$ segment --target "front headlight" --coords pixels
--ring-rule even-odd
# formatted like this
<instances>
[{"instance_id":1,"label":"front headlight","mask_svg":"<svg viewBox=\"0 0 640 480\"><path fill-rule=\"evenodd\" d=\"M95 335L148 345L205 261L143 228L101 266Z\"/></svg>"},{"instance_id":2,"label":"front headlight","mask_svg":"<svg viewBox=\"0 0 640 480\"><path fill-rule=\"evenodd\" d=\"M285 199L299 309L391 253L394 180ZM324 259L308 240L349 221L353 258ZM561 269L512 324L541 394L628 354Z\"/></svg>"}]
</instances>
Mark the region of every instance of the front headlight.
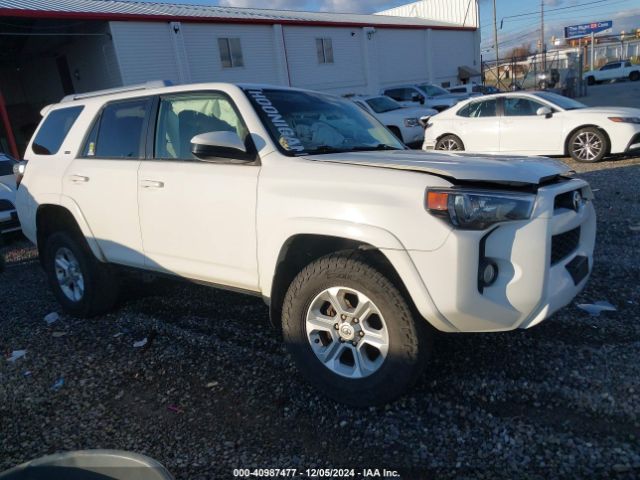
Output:
<instances>
[{"instance_id":1,"label":"front headlight","mask_svg":"<svg viewBox=\"0 0 640 480\"><path fill-rule=\"evenodd\" d=\"M640 124L640 117L607 117L612 121L618 123L625 123Z\"/></svg>"},{"instance_id":2,"label":"front headlight","mask_svg":"<svg viewBox=\"0 0 640 480\"><path fill-rule=\"evenodd\" d=\"M437 189L429 189L427 192L426 207L431 214L442 219L457 228L468 230L483 230L497 223L529 219L533 210L536 195L507 192L497 192L477 190Z\"/></svg>"},{"instance_id":3,"label":"front headlight","mask_svg":"<svg viewBox=\"0 0 640 480\"><path fill-rule=\"evenodd\" d=\"M404 123L405 127L412 128L410 127L415 127L419 125L419 120L416 118L406 118L405 120L404 118Z\"/></svg>"}]
</instances>

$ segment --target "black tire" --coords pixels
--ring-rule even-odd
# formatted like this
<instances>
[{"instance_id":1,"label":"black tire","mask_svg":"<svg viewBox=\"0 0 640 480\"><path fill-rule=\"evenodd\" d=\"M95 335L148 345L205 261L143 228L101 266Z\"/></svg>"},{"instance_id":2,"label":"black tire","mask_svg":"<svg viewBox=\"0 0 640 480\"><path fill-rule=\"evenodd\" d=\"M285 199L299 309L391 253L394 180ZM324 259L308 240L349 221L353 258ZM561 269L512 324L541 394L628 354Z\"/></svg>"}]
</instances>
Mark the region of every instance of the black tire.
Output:
<instances>
[{"instance_id":1,"label":"black tire","mask_svg":"<svg viewBox=\"0 0 640 480\"><path fill-rule=\"evenodd\" d=\"M610 147L608 138L602 131L594 127L586 127L580 129L572 134L568 142L568 152L573 160L583 163L596 163L603 159L608 153ZM593 147L589 151L581 150L580 146L586 143L590 143Z\"/></svg>"},{"instance_id":2,"label":"black tire","mask_svg":"<svg viewBox=\"0 0 640 480\"><path fill-rule=\"evenodd\" d=\"M461 139L455 135L449 134L440 138L436 143L435 150L456 151L464 151L465 149L464 145Z\"/></svg>"},{"instance_id":3,"label":"black tire","mask_svg":"<svg viewBox=\"0 0 640 480\"><path fill-rule=\"evenodd\" d=\"M399 128L395 126L390 126L386 127L394 134L394 136L402 142L404 142L401 132Z\"/></svg>"},{"instance_id":4,"label":"black tire","mask_svg":"<svg viewBox=\"0 0 640 480\"><path fill-rule=\"evenodd\" d=\"M587 79L587 83L589 86L593 86L596 82L594 77L592 76L588 76Z\"/></svg>"},{"instance_id":5,"label":"black tire","mask_svg":"<svg viewBox=\"0 0 640 480\"><path fill-rule=\"evenodd\" d=\"M638 71L634 71L630 73L629 78L632 81L636 81L640 80L640 72Z\"/></svg>"},{"instance_id":6,"label":"black tire","mask_svg":"<svg viewBox=\"0 0 640 480\"><path fill-rule=\"evenodd\" d=\"M394 284L356 252L338 252L321 258L313 262L297 275L289 288L283 303L282 330L288 350L305 378L323 394L339 402L359 407L385 404L406 392L415 382L423 370L431 347L431 330L425 320L414 314L409 303ZM336 286L357 290L367 296L375 305L383 317L388 337L388 351L377 370L362 378L348 378L335 372L323 364L313 351L306 327L307 312L319 294L329 288ZM344 348L336 343L338 349ZM337 354L338 360L343 355ZM340 322L335 312L336 320Z\"/></svg>"},{"instance_id":7,"label":"black tire","mask_svg":"<svg viewBox=\"0 0 640 480\"><path fill-rule=\"evenodd\" d=\"M118 298L119 284L115 270L112 266L99 262L95 257L84 239L65 231L60 231L52 234L45 239L43 264L51 289L65 312L77 317L88 318L105 313L113 308ZM56 273L56 256L65 250L69 251L77 261L83 280L83 294L77 299L71 299L64 293Z\"/></svg>"}]
</instances>

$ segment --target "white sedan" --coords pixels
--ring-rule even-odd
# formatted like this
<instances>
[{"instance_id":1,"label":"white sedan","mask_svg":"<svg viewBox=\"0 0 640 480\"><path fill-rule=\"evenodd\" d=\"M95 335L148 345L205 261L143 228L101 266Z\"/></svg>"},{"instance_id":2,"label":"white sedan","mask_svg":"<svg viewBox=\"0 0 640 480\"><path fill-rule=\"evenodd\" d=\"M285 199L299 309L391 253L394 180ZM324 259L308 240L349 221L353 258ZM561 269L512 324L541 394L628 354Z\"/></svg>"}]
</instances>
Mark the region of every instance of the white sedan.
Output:
<instances>
[{"instance_id":1,"label":"white sedan","mask_svg":"<svg viewBox=\"0 0 640 480\"><path fill-rule=\"evenodd\" d=\"M640 149L640 109L617 107L588 107L581 103L554 93L541 91L528 93L518 92L491 95L462 102L454 107L431 118L427 124L423 150L462 150L473 152L516 154L520 155L569 156L580 162L596 162L608 155L627 154Z\"/></svg>"}]
</instances>

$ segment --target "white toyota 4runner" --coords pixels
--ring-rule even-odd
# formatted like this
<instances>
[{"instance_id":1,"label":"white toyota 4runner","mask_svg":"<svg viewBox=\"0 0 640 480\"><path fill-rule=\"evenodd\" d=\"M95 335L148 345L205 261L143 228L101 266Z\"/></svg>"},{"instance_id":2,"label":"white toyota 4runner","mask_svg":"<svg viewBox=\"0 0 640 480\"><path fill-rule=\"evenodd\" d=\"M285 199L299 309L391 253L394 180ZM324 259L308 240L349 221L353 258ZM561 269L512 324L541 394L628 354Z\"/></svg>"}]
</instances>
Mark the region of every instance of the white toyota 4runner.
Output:
<instances>
[{"instance_id":1,"label":"white toyota 4runner","mask_svg":"<svg viewBox=\"0 0 640 480\"><path fill-rule=\"evenodd\" d=\"M559 162L536 158L510 158L410 151L379 122L352 102L321 93L280 87L213 83L167 87L151 84L68 97L42 111L43 119L27 149L16 203L24 234L37 245L51 288L66 312L83 317L99 315L116 305L120 265L263 296L296 364L308 380L324 393L343 402L360 406L385 403L404 392L421 373L435 332L493 332L533 327L569 302L584 287L592 267L596 222L590 187Z\"/></svg>"}]
</instances>

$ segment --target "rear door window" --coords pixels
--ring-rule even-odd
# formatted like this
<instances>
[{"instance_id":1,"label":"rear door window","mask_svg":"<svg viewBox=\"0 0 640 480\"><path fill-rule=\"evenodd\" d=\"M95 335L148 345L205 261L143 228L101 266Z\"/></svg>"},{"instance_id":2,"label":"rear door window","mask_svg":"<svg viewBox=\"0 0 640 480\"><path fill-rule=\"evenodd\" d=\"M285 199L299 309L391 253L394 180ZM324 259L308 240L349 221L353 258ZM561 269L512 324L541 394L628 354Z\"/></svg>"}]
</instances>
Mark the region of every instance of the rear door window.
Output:
<instances>
[{"instance_id":1,"label":"rear door window","mask_svg":"<svg viewBox=\"0 0 640 480\"><path fill-rule=\"evenodd\" d=\"M143 158L143 134L151 101L145 98L108 104L103 109L99 119L94 126L87 141L83 154L87 157L132 159Z\"/></svg>"},{"instance_id":2,"label":"rear door window","mask_svg":"<svg viewBox=\"0 0 640 480\"><path fill-rule=\"evenodd\" d=\"M58 152L68 133L83 109L83 106L72 107L57 109L50 112L43 122L37 133L32 145L33 152L39 155L53 155Z\"/></svg>"},{"instance_id":3,"label":"rear door window","mask_svg":"<svg viewBox=\"0 0 640 480\"><path fill-rule=\"evenodd\" d=\"M395 88L397 89L392 89L385 91L385 95L389 96L397 101L412 101L412 93L413 93L412 89L406 88Z\"/></svg>"},{"instance_id":4,"label":"rear door window","mask_svg":"<svg viewBox=\"0 0 640 480\"><path fill-rule=\"evenodd\" d=\"M497 114L497 103L496 99L490 99L492 100L481 101L470 103L466 108L465 115L461 115L472 118L495 117Z\"/></svg>"}]
</instances>

